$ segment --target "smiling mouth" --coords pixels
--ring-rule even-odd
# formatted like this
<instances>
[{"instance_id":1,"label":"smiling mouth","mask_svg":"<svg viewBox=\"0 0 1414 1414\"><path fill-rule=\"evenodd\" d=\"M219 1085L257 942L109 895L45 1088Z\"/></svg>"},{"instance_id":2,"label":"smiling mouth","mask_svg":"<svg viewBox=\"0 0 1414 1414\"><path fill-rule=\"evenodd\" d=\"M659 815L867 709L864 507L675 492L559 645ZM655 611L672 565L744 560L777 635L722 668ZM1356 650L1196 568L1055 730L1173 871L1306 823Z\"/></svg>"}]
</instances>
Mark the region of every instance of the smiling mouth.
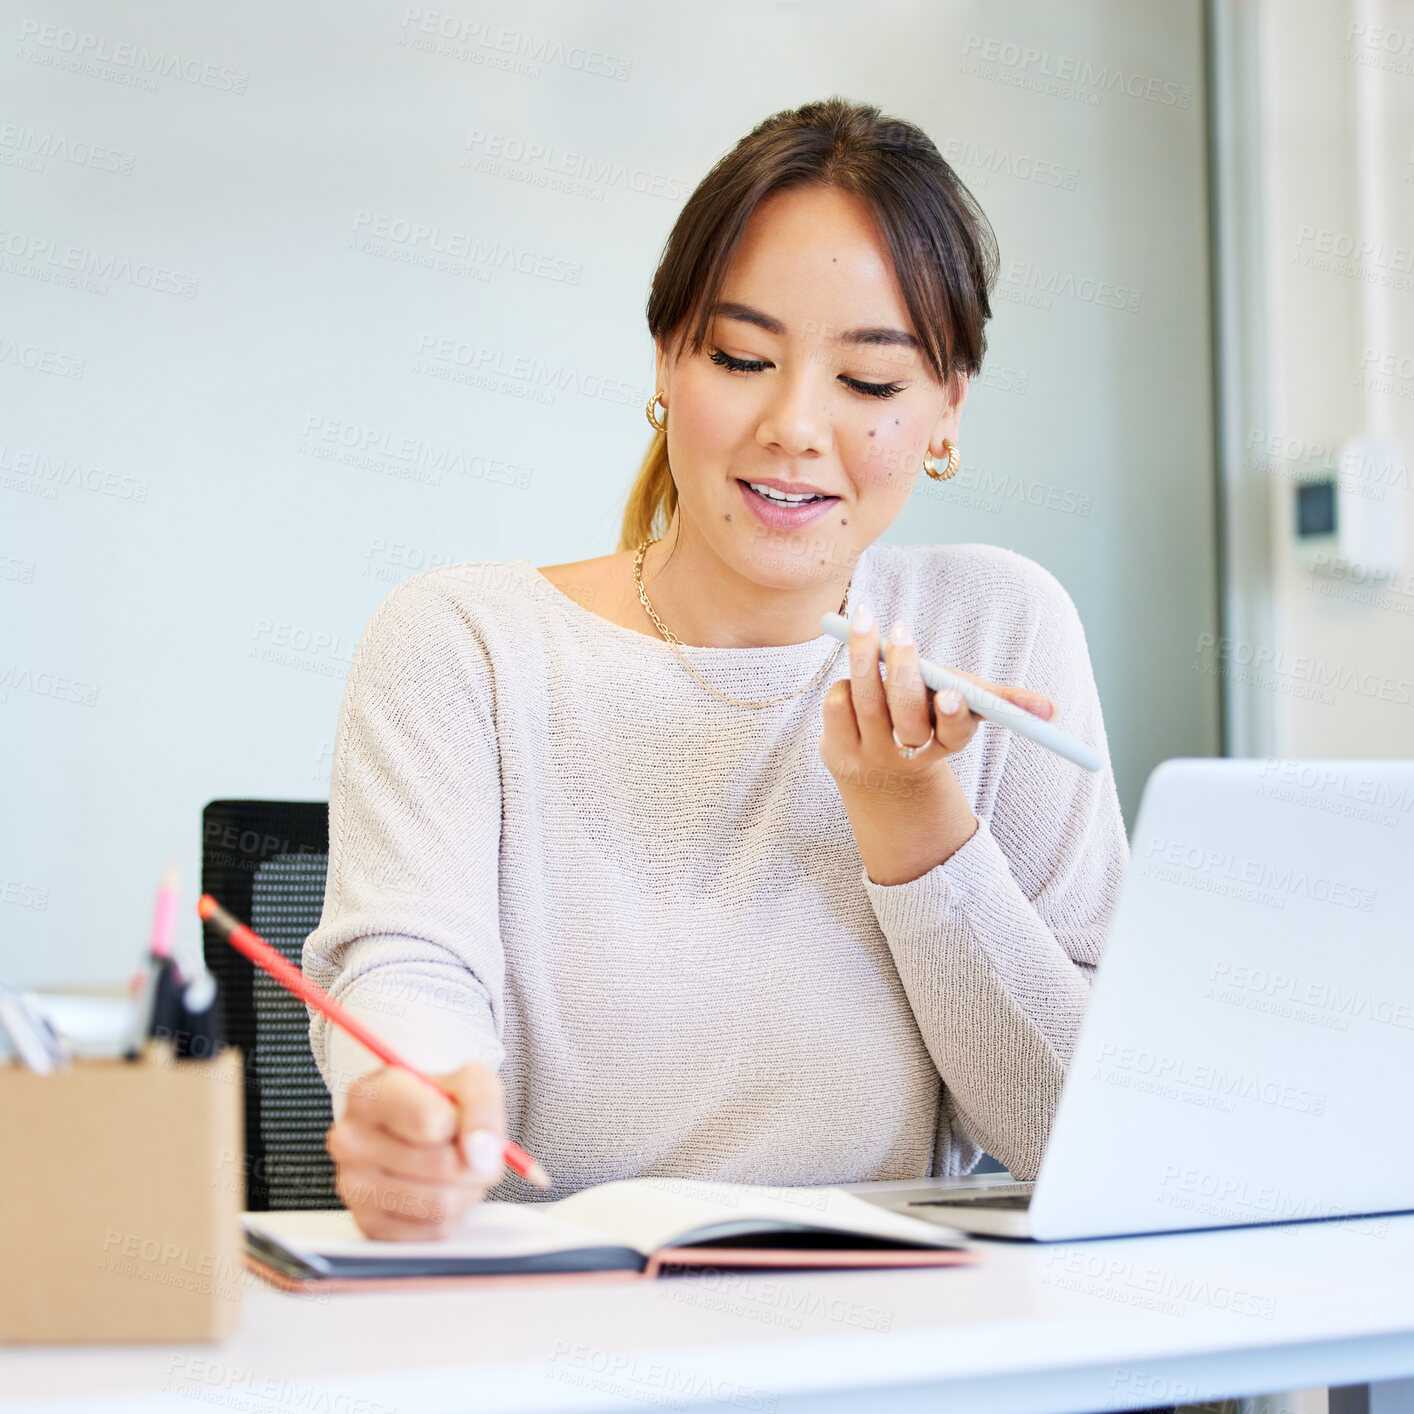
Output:
<instances>
[{"instance_id":1,"label":"smiling mouth","mask_svg":"<svg viewBox=\"0 0 1414 1414\"><path fill-rule=\"evenodd\" d=\"M835 500L840 498L821 493L789 494L781 492L761 483L740 482L758 496L769 503L786 507L797 507Z\"/></svg>"}]
</instances>

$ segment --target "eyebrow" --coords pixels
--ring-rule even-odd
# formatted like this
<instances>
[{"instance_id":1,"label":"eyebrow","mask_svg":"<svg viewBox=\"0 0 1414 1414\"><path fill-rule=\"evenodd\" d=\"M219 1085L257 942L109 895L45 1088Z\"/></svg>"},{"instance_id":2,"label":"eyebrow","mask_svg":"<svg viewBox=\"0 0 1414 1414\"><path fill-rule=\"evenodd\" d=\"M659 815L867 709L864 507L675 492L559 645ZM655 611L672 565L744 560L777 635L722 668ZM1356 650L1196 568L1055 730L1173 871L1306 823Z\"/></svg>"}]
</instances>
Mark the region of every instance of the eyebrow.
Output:
<instances>
[{"instance_id":1,"label":"eyebrow","mask_svg":"<svg viewBox=\"0 0 1414 1414\"><path fill-rule=\"evenodd\" d=\"M858 345L897 346L918 350L919 342L913 335L902 330L885 327L871 327L845 331L839 336L842 342ZM749 323L777 336L785 334L785 325L779 320L750 306L735 302L718 302L711 311L715 317Z\"/></svg>"}]
</instances>

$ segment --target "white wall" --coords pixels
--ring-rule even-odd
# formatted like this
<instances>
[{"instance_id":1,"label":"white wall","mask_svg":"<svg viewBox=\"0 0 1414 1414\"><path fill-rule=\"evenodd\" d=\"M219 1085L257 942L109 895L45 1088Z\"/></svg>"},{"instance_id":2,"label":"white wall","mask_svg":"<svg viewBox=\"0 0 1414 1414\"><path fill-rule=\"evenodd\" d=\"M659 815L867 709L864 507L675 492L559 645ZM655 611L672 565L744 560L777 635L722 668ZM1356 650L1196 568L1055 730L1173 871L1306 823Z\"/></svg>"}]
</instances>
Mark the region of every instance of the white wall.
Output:
<instances>
[{"instance_id":1,"label":"white wall","mask_svg":"<svg viewBox=\"0 0 1414 1414\"><path fill-rule=\"evenodd\" d=\"M1273 528L1274 633L1266 666L1246 685L1273 698L1271 752L1287 756L1368 758L1409 756L1414 745L1414 496L1410 492L1414 447L1414 6L1403 0L1268 0L1263 9L1262 142L1267 173L1265 259L1270 328L1269 425L1250 430L1246 474L1267 485ZM1402 553L1391 567L1358 557L1328 556L1315 573L1296 551L1291 532L1291 488L1296 477L1325 472L1353 486L1366 513L1391 527ZM1358 436L1376 437L1396 450L1388 462L1342 463L1341 446ZM1234 645L1229 671L1242 671Z\"/></svg>"},{"instance_id":2,"label":"white wall","mask_svg":"<svg viewBox=\"0 0 1414 1414\"><path fill-rule=\"evenodd\" d=\"M0 6L0 282L0 974L29 985L119 980L135 963L163 858L176 854L195 893L200 808L214 796L323 798L343 674L360 629L391 583L438 558L562 561L612 549L620 502L644 449L651 360L642 309L653 264L682 201L713 160L771 111L839 92L923 124L973 187L997 228L1004 258L988 367L963 420L963 474L946 489L924 480L891 539L996 541L1038 558L1068 585L1087 625L1127 809L1156 760L1217 749L1217 681L1194 670L1197 639L1215 628L1201 26L1197 0L1067 4L725 3L681 9L646 4L411 7L395 2L209 5L58 3ZM417 14L467 30L465 42L424 35Z\"/></svg>"}]
</instances>

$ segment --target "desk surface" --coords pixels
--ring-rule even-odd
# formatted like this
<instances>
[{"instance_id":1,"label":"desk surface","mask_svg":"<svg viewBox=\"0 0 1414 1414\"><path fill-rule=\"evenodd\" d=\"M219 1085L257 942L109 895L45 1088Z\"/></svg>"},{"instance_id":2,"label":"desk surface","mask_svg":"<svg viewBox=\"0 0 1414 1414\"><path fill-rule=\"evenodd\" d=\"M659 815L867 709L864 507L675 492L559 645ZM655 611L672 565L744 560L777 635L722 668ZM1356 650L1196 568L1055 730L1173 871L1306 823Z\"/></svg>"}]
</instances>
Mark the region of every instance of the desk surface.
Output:
<instances>
[{"instance_id":1,"label":"desk surface","mask_svg":"<svg viewBox=\"0 0 1414 1414\"><path fill-rule=\"evenodd\" d=\"M0 1349L0 1410L191 1411L203 1405L271 1414L353 1414L719 1407L783 1414L804 1410L911 1409L1098 1410L1414 1375L1414 1215L1043 1246L989 1242L977 1267L905 1272L721 1275L584 1286L296 1297L250 1280L240 1330L221 1346Z\"/></svg>"}]
</instances>

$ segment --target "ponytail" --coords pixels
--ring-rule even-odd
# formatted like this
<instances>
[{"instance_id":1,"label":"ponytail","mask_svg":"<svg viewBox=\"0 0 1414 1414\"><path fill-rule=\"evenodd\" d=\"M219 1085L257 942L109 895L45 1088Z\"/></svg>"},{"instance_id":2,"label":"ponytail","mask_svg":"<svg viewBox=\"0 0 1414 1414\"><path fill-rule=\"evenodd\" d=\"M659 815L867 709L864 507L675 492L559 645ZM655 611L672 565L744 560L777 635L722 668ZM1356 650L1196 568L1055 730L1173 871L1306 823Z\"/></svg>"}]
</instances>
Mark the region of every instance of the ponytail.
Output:
<instances>
[{"instance_id":1,"label":"ponytail","mask_svg":"<svg viewBox=\"0 0 1414 1414\"><path fill-rule=\"evenodd\" d=\"M627 498L621 528L619 550L635 550L644 540L660 537L665 531L677 505L677 492L668 461L666 431L655 432L651 444Z\"/></svg>"}]
</instances>

